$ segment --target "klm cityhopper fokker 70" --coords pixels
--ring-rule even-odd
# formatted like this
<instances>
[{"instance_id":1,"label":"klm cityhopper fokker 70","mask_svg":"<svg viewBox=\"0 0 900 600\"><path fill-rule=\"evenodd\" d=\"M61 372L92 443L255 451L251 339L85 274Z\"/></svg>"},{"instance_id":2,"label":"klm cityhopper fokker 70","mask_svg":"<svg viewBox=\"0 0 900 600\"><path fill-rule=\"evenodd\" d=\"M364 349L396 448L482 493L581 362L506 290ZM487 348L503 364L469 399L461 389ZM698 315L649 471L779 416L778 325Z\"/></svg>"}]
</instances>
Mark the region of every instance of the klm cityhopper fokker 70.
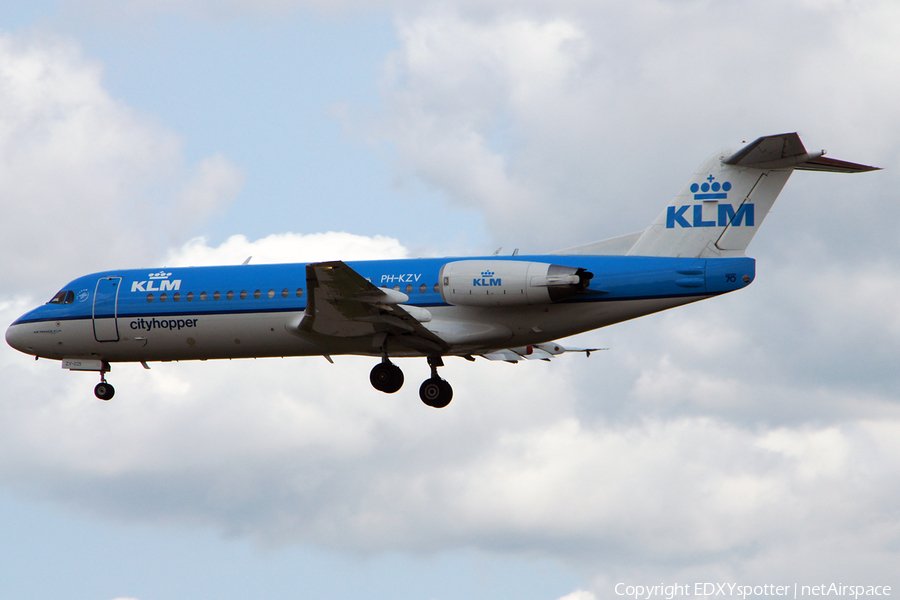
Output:
<instances>
[{"instance_id":1,"label":"klm cityhopper fokker 70","mask_svg":"<svg viewBox=\"0 0 900 600\"><path fill-rule=\"evenodd\" d=\"M807 152L796 132L759 138L739 149L717 153L710 157L649 227L639 232L539 256L510 256L172 268L110 271L88 275L69 283L48 303L25 314L9 327L5 337L11 346L34 357L61 360L64 369L100 372L96 396L107 401L115 392L104 376L115 362L168 361L295 356L354 354L381 357L370 373L371 384L381 392L394 393L403 385L403 373L390 359L397 357L426 357L433 373L420 387L420 397L428 406L443 407L451 401L452 389L436 372L446 356L497 360L548 359L565 351L591 351L564 347L554 340L740 289L754 281L755 261L743 254L794 169L846 173L870 171L873 167L826 158L823 152Z\"/></svg>"}]
</instances>

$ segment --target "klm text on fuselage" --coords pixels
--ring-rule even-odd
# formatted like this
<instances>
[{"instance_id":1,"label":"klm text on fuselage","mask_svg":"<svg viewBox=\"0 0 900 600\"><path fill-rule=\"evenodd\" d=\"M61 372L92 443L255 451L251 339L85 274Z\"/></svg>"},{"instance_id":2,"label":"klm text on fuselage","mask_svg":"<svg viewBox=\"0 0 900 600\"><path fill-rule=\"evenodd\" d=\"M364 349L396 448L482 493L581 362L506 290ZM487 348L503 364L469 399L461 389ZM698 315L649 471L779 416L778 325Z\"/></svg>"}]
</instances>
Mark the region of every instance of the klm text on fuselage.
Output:
<instances>
[{"instance_id":1,"label":"klm text on fuselage","mask_svg":"<svg viewBox=\"0 0 900 600\"><path fill-rule=\"evenodd\" d=\"M704 220L703 204L683 205L679 207L671 206L667 207L666 228L671 229L677 226L685 228L696 227L712 227L739 226L743 225L753 227L755 223L754 204L746 203L739 206L736 212L731 204L718 204L717 219ZM687 212L692 209L691 213Z\"/></svg>"},{"instance_id":2,"label":"klm text on fuselage","mask_svg":"<svg viewBox=\"0 0 900 600\"><path fill-rule=\"evenodd\" d=\"M171 281L167 280L154 280L152 279L148 281L136 281L132 282L131 292L143 292L166 291L176 291L180 290L181 280L175 280Z\"/></svg>"}]
</instances>

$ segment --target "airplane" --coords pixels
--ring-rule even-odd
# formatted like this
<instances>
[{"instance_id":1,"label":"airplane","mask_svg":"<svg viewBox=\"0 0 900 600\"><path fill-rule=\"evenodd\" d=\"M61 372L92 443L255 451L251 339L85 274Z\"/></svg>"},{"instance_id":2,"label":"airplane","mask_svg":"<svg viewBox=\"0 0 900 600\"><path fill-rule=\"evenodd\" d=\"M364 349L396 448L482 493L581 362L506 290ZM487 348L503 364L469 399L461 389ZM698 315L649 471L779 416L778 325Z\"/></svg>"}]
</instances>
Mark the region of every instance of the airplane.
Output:
<instances>
[{"instance_id":1,"label":"airplane","mask_svg":"<svg viewBox=\"0 0 900 600\"><path fill-rule=\"evenodd\" d=\"M114 270L86 275L68 283L49 302L22 315L5 331L8 344L27 355L60 361L65 370L99 372L95 395L105 401L116 393L105 377L113 363L167 361L302 356L366 355L382 359L371 369L370 382L377 391L395 393L403 386L404 374L391 358L426 357L432 375L420 385L420 398L428 407L443 408L452 400L453 388L437 374L446 356L495 360L549 359L566 352L592 353L592 348L567 348L555 340L745 288L755 279L755 261L744 252L794 170L853 173L879 168L827 158L824 151L808 152L796 132L762 137L739 148L716 153L708 158L654 221L645 230L544 255L489 256L328 262Z\"/></svg>"}]
</instances>

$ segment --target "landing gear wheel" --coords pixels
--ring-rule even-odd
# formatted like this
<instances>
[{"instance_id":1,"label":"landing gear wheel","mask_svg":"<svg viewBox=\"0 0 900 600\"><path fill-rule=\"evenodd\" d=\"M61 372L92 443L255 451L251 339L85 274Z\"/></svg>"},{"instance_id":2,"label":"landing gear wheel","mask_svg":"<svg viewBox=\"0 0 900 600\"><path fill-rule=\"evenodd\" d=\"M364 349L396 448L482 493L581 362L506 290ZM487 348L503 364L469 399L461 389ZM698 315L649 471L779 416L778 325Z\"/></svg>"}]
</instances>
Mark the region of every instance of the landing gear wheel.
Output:
<instances>
[{"instance_id":1,"label":"landing gear wheel","mask_svg":"<svg viewBox=\"0 0 900 600\"><path fill-rule=\"evenodd\" d=\"M436 408L444 408L451 402L453 394L452 388L448 382L439 378L431 378L424 381L420 387L419 393L422 401L427 405Z\"/></svg>"},{"instance_id":2,"label":"landing gear wheel","mask_svg":"<svg viewBox=\"0 0 900 600\"><path fill-rule=\"evenodd\" d=\"M392 363L388 362L382 362L374 366L370 374L370 382L375 389L385 393L395 393L401 388L404 382L404 377L401 369Z\"/></svg>"},{"instance_id":3,"label":"landing gear wheel","mask_svg":"<svg viewBox=\"0 0 900 600\"><path fill-rule=\"evenodd\" d=\"M96 385L94 389L94 392L97 398L106 401L112 399L115 393L114 387L110 384L105 382L101 382Z\"/></svg>"}]
</instances>

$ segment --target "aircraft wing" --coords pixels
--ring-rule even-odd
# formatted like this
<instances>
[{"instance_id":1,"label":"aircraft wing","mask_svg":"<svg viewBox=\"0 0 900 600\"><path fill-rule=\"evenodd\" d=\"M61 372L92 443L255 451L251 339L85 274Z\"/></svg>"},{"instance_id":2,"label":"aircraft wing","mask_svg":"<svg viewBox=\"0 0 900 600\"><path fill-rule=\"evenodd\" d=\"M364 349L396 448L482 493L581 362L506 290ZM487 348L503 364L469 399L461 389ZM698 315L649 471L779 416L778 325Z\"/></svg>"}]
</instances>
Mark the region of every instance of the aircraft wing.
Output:
<instances>
[{"instance_id":1,"label":"aircraft wing","mask_svg":"<svg viewBox=\"0 0 900 600\"><path fill-rule=\"evenodd\" d=\"M438 353L448 349L449 345L423 325L399 304L409 300L407 295L391 289L377 287L341 261L333 261L306 265L307 290L309 294L305 313L297 328L299 334L316 334L320 336L344 338L373 336L373 343L378 347L389 336L403 344L415 348Z\"/></svg>"}]
</instances>

